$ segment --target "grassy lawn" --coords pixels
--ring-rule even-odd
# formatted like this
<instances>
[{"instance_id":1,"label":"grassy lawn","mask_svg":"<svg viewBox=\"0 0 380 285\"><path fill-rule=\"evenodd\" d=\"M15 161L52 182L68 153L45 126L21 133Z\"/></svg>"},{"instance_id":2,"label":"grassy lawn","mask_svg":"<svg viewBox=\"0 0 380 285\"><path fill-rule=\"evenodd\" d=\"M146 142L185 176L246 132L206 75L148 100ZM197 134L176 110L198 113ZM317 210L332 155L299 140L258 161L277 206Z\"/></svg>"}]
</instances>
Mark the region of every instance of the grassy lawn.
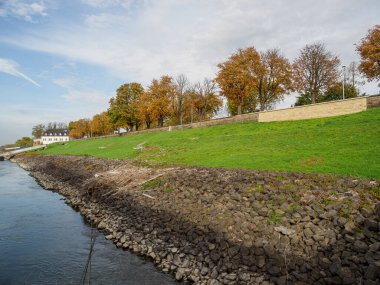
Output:
<instances>
[{"instance_id":1,"label":"grassy lawn","mask_svg":"<svg viewBox=\"0 0 380 285\"><path fill-rule=\"evenodd\" d=\"M60 144L49 145L48 149L39 152L46 154L88 155L105 158L129 159L147 164L180 165L254 169L278 170L304 172L329 173L374 178L380 178L380 107L360 113L330 118L283 122L259 123L237 123L196 129L167 132L146 133L121 137L78 141L72 141L64 145ZM143 144L144 148L140 150L133 149L139 144Z\"/></svg>"}]
</instances>

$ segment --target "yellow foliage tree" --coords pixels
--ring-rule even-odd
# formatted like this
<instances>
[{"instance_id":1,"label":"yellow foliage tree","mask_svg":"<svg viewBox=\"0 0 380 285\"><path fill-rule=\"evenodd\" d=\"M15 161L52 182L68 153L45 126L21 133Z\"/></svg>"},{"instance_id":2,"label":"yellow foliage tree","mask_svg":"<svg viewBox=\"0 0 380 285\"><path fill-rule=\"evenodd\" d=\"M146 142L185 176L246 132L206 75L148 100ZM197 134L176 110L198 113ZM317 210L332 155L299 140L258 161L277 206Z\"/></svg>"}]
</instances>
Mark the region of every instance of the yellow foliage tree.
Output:
<instances>
[{"instance_id":1,"label":"yellow foliage tree","mask_svg":"<svg viewBox=\"0 0 380 285\"><path fill-rule=\"evenodd\" d=\"M90 119L81 119L77 121L73 121L69 123L69 136L72 138L76 138L76 139L85 137L91 137Z\"/></svg>"},{"instance_id":2,"label":"yellow foliage tree","mask_svg":"<svg viewBox=\"0 0 380 285\"><path fill-rule=\"evenodd\" d=\"M95 136L100 136L109 134L113 132L114 128L113 123L112 125L111 120L107 112L103 112L99 114L94 115L90 123L90 127L92 135Z\"/></svg>"}]
</instances>

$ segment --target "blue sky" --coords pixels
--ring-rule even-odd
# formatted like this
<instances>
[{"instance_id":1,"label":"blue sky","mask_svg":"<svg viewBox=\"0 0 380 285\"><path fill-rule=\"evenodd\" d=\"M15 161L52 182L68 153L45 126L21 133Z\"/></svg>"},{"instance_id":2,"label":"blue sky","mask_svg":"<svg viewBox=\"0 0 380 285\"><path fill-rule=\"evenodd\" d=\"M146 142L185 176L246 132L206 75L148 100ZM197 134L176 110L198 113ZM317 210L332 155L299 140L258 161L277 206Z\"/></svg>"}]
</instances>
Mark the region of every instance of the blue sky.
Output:
<instances>
[{"instance_id":1,"label":"blue sky","mask_svg":"<svg viewBox=\"0 0 380 285\"><path fill-rule=\"evenodd\" d=\"M271 0L267 1L253 0L92 0L0 0L0 144L11 143L23 136L30 136L32 125L54 121L63 122L91 116L107 109L109 99L113 96L118 86L126 82L138 81L146 87L151 80L165 74L173 76L184 73L194 82L207 77L213 77L217 71L216 65L224 60L237 49L254 45L259 51L277 47L292 61L304 45L318 41L325 43L328 50L338 55L346 65L359 59L354 46L366 34L368 29L379 23L380 15L380 1L376 0L320 0ZM362 86L362 92L378 93L376 82ZM295 99L291 94L278 107L288 107Z\"/></svg>"}]
</instances>

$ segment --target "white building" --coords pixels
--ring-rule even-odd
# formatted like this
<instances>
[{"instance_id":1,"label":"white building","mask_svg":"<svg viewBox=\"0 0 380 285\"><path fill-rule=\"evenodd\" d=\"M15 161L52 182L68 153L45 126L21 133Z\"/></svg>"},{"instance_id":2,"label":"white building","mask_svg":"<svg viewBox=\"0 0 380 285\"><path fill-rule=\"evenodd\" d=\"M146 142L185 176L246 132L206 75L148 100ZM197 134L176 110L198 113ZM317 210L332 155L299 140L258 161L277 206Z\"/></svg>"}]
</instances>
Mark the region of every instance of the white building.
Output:
<instances>
[{"instance_id":1,"label":"white building","mask_svg":"<svg viewBox=\"0 0 380 285\"><path fill-rule=\"evenodd\" d=\"M52 129L44 131L41 137L42 144L46 145L49 144L59 142L64 142L69 141L69 133L67 129Z\"/></svg>"}]
</instances>

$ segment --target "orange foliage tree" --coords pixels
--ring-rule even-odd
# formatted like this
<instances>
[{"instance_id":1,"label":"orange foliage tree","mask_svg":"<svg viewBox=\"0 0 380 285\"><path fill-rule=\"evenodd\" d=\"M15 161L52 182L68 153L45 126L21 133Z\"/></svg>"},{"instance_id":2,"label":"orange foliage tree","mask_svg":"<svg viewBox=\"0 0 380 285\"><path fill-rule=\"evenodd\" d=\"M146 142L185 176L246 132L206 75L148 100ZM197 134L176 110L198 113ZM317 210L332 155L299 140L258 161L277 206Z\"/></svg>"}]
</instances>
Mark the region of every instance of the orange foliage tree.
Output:
<instances>
[{"instance_id":1,"label":"orange foliage tree","mask_svg":"<svg viewBox=\"0 0 380 285\"><path fill-rule=\"evenodd\" d=\"M368 32L367 36L361 40L360 44L356 47L361 57L361 61L359 66L359 70L367 77L369 81L376 80L380 80L380 25L376 25L371 29Z\"/></svg>"},{"instance_id":2,"label":"orange foliage tree","mask_svg":"<svg viewBox=\"0 0 380 285\"><path fill-rule=\"evenodd\" d=\"M274 103L282 99L284 95L289 93L293 90L292 81L292 68L290 63L285 57L281 55L278 49L272 49L260 54L260 59L259 68L256 69L257 84L255 84L257 89L258 101L261 111L269 108Z\"/></svg>"},{"instance_id":3,"label":"orange foliage tree","mask_svg":"<svg viewBox=\"0 0 380 285\"><path fill-rule=\"evenodd\" d=\"M147 104L148 104L147 108L150 112L150 115L152 119L157 121L157 127L163 127L165 120L173 114L170 105L172 101L176 91L176 87L171 77L166 75L158 80L154 79L148 89L144 98L144 99L148 100ZM146 115L145 120L146 122Z\"/></svg>"},{"instance_id":4,"label":"orange foliage tree","mask_svg":"<svg viewBox=\"0 0 380 285\"><path fill-rule=\"evenodd\" d=\"M226 97L233 105L237 106L237 113L241 115L243 102L254 93L257 86L257 81L255 77L257 73L260 62L260 55L253 46L245 49L240 49L225 62L218 64L219 71L215 80L219 85L221 89L221 95Z\"/></svg>"},{"instance_id":5,"label":"orange foliage tree","mask_svg":"<svg viewBox=\"0 0 380 285\"><path fill-rule=\"evenodd\" d=\"M151 93L147 92L144 92L141 96L137 109L138 111L138 116L140 120L144 123L147 129L150 129L152 125L154 119L153 115L152 104L151 105L153 98L151 97Z\"/></svg>"}]
</instances>

